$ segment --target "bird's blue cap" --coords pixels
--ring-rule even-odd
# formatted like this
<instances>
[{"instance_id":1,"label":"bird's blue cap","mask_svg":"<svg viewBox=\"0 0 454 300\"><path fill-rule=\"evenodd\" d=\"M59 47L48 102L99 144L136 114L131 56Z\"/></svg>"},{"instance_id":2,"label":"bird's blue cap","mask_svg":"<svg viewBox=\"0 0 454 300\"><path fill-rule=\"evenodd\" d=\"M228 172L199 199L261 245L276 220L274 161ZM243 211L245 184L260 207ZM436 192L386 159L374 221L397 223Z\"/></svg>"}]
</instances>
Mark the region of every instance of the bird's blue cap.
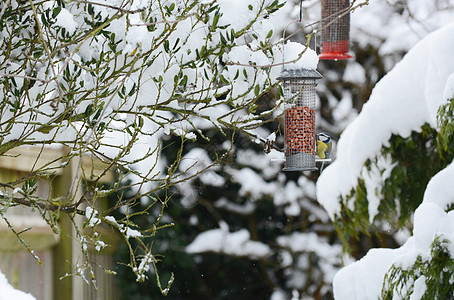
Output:
<instances>
[{"instance_id":1,"label":"bird's blue cap","mask_svg":"<svg viewBox=\"0 0 454 300\"><path fill-rule=\"evenodd\" d=\"M331 138L328 133L323 132L318 134L317 133L318 140L319 140L326 143L330 142Z\"/></svg>"}]
</instances>

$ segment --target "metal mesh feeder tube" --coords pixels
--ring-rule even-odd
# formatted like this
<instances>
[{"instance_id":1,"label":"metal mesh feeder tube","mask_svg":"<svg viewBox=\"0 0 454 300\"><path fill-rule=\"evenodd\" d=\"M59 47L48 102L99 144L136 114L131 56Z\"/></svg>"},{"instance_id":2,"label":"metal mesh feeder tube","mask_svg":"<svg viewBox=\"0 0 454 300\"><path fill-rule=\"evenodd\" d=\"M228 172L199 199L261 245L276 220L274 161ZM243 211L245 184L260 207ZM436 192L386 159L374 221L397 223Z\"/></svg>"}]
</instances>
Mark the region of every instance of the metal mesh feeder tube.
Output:
<instances>
[{"instance_id":1,"label":"metal mesh feeder tube","mask_svg":"<svg viewBox=\"0 0 454 300\"><path fill-rule=\"evenodd\" d=\"M284 105L284 144L285 160L284 171L299 171L316 170L315 161L316 140L315 131L316 87L318 79L323 78L316 70L298 69L290 69L282 72L278 79L283 81Z\"/></svg>"},{"instance_id":2,"label":"metal mesh feeder tube","mask_svg":"<svg viewBox=\"0 0 454 300\"><path fill-rule=\"evenodd\" d=\"M349 54L349 42L350 20L350 14L348 10L350 6L349 0L322 0L322 20L321 49L320 59L329 60L348 59L354 57Z\"/></svg>"}]
</instances>

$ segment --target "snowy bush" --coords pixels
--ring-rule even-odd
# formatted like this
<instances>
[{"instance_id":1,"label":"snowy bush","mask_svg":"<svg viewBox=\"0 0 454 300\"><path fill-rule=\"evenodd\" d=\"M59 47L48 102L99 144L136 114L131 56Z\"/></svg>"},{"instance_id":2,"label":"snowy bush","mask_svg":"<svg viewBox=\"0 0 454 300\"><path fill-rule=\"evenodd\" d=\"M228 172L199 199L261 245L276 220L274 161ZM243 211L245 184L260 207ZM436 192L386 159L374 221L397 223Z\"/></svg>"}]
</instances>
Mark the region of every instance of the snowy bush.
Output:
<instances>
[{"instance_id":1,"label":"snowy bush","mask_svg":"<svg viewBox=\"0 0 454 300\"><path fill-rule=\"evenodd\" d=\"M449 24L432 33L411 48L407 55L375 87L368 101L357 118L344 131L338 144L337 161L322 174L317 184L317 197L335 222L344 239L374 230L380 231L405 229L413 221L412 236L398 249L372 249L359 261L342 269L336 276L334 282L334 296L339 299L376 299L380 297L387 299L428 299L452 297L451 283L454 278L450 269L452 265L452 212L451 174L453 156L451 148L452 142L451 126L452 120L453 61L450 57L454 42L453 38L454 26Z\"/></svg>"},{"instance_id":2,"label":"snowy bush","mask_svg":"<svg viewBox=\"0 0 454 300\"><path fill-rule=\"evenodd\" d=\"M0 156L22 146L40 147L44 152L47 148L67 149L63 155L44 165L35 166L30 175L13 182L2 182L2 215L11 206L21 205L39 210L49 225L57 232L59 215L65 212L74 221L77 215L85 215L84 229L75 225L83 254L88 255L87 247L91 245L100 250L107 246L95 229L105 223L117 231L129 246L131 240L139 240L139 249L130 248L130 268L137 274L137 280L145 280L150 263L156 269L157 259L151 253L152 243L143 241L171 224L160 224L162 215L156 217L152 228L140 228L129 219L128 208L140 204L145 214L151 206L161 206L163 210L170 197L157 194L203 173L225 156L229 149L222 150L216 159L201 168L196 164L186 164L178 154L173 160L161 159L162 139L168 136L178 136L182 144L199 139L209 140L201 130L211 126L221 133L228 128L254 135L253 130L261 125L263 116L272 116L274 108L262 114L254 114L257 99L274 87L283 63L296 63L307 50L301 45L298 53L289 53L284 62L281 52L282 43L271 44L274 28L268 17L282 6L278 1L142 1L124 0L91 2L87 1L25 1L9 0L0 5L0 63L1 93ZM91 183L86 185L82 195L78 194L85 173L79 168L67 195L58 198L42 197L35 192L38 178L52 179L52 174L72 163L81 166L84 159L103 162L101 171L89 175ZM125 202L121 196L112 207L102 211L100 202L110 195L120 195L126 191L135 195ZM88 261L75 267L75 273L82 276L94 273ZM101 177L114 172L116 180L109 186L101 183ZM114 218L112 213L121 209L124 217ZM160 288L164 294L169 290Z\"/></svg>"}]
</instances>

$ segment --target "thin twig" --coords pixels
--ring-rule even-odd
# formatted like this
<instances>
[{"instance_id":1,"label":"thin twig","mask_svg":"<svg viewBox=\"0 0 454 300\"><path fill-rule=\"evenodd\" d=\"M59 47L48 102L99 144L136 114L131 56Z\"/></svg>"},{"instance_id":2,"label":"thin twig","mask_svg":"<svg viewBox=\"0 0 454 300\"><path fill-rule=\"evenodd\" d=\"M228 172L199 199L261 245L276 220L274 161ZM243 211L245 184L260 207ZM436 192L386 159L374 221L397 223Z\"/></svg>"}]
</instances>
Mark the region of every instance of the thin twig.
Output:
<instances>
[{"instance_id":1,"label":"thin twig","mask_svg":"<svg viewBox=\"0 0 454 300\"><path fill-rule=\"evenodd\" d=\"M146 23L136 24L131 24L128 18L127 23L130 26L150 26L160 24L171 24L178 23L187 19L188 18L193 16L197 14L193 13L188 15L187 15L180 19L171 21L164 20L160 21Z\"/></svg>"},{"instance_id":2,"label":"thin twig","mask_svg":"<svg viewBox=\"0 0 454 300\"><path fill-rule=\"evenodd\" d=\"M2 19L7 7L10 5L10 0L6 0L6 2L5 2L3 7L1 11L0 12L0 19Z\"/></svg>"},{"instance_id":3,"label":"thin twig","mask_svg":"<svg viewBox=\"0 0 454 300\"><path fill-rule=\"evenodd\" d=\"M145 8L135 9L137 10L131 10L119 7L116 6L103 3L89 1L83 0L75 0L76 2L94 5L100 6L116 10L122 13L131 14L139 13L145 10Z\"/></svg>"},{"instance_id":4,"label":"thin twig","mask_svg":"<svg viewBox=\"0 0 454 300\"><path fill-rule=\"evenodd\" d=\"M40 79L39 78L25 75L18 75L12 74L0 73L0 77L19 78L31 80L36 81L38 81L42 83L48 83L55 79L50 79L46 80Z\"/></svg>"}]
</instances>

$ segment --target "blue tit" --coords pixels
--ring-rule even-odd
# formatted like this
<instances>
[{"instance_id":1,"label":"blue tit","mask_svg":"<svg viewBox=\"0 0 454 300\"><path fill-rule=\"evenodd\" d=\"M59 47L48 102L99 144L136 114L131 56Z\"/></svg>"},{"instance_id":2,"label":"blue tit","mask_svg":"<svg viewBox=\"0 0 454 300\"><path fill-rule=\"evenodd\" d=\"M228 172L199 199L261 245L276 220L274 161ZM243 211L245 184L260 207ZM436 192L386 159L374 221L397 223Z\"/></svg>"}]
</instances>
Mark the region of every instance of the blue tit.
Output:
<instances>
[{"instance_id":1,"label":"blue tit","mask_svg":"<svg viewBox=\"0 0 454 300\"><path fill-rule=\"evenodd\" d=\"M318 155L320 159L328 159L332 148L332 144L330 136L326 133L322 132L322 133L317 134L317 155Z\"/></svg>"}]
</instances>

